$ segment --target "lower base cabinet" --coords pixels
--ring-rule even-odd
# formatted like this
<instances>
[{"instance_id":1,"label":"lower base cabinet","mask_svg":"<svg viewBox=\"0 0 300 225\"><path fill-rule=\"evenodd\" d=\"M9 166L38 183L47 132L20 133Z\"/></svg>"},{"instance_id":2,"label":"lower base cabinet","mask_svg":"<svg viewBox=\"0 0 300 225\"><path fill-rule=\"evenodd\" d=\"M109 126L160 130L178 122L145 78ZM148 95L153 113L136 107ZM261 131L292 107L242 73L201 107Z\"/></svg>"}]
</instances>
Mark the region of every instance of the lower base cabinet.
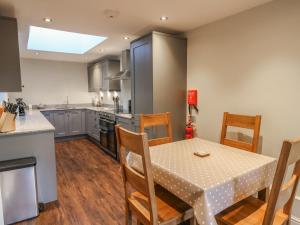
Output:
<instances>
[{"instance_id":1,"label":"lower base cabinet","mask_svg":"<svg viewBox=\"0 0 300 225\"><path fill-rule=\"evenodd\" d=\"M136 127L133 119L126 118L122 117L117 117L116 119L116 123L120 125L122 127L128 130L133 132L137 132L138 131Z\"/></svg>"},{"instance_id":2,"label":"lower base cabinet","mask_svg":"<svg viewBox=\"0 0 300 225\"><path fill-rule=\"evenodd\" d=\"M68 131L67 126L68 126L67 123L68 123L67 114L65 111L56 111L58 112L53 112L54 123L55 131L55 137L62 137L67 136Z\"/></svg>"},{"instance_id":3,"label":"lower base cabinet","mask_svg":"<svg viewBox=\"0 0 300 225\"><path fill-rule=\"evenodd\" d=\"M41 112L55 128L55 137L62 137L78 135L87 133L86 132L85 123L85 110L61 110L57 111L47 111Z\"/></svg>"},{"instance_id":4,"label":"lower base cabinet","mask_svg":"<svg viewBox=\"0 0 300 225\"><path fill-rule=\"evenodd\" d=\"M98 112L96 111L91 110L87 110L86 113L86 133L91 137L97 140L98 141L100 141L99 118Z\"/></svg>"}]
</instances>

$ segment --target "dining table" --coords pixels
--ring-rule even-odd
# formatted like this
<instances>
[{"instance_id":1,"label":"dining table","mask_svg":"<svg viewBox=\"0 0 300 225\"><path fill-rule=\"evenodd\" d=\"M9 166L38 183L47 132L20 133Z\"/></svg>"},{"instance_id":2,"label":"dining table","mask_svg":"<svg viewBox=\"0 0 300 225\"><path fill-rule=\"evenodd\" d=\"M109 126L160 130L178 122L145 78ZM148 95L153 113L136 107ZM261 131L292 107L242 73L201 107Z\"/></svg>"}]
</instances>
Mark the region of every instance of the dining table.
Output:
<instances>
[{"instance_id":1,"label":"dining table","mask_svg":"<svg viewBox=\"0 0 300 225\"><path fill-rule=\"evenodd\" d=\"M149 147L154 181L161 186L185 202L193 208L196 220L199 225L217 225L215 215L245 198L268 189L272 182L276 168L277 160L274 158L260 154L250 152L202 139L198 138L193 138L155 146ZM130 152L127 157L127 161L130 166L143 174L143 168L140 156ZM204 157L197 156L196 152L201 153L209 153Z\"/></svg>"}]
</instances>

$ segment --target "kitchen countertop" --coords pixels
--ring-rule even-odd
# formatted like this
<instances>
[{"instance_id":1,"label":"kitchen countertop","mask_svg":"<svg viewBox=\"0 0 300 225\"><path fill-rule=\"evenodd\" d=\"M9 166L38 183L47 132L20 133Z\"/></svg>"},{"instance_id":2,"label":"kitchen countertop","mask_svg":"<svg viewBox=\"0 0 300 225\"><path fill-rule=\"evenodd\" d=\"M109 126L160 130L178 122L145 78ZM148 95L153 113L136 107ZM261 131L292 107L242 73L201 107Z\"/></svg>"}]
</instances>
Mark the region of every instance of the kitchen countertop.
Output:
<instances>
[{"instance_id":1,"label":"kitchen countertop","mask_svg":"<svg viewBox=\"0 0 300 225\"><path fill-rule=\"evenodd\" d=\"M36 110L29 110L31 111L26 111L26 115L23 117L17 116L16 119L16 130L11 132L5 133L0 133L0 138L3 137L13 135L23 134L32 133L38 133L50 131L54 131L55 129L51 123L44 117L40 111Z\"/></svg>"},{"instance_id":2,"label":"kitchen countertop","mask_svg":"<svg viewBox=\"0 0 300 225\"><path fill-rule=\"evenodd\" d=\"M58 107L56 108L54 107L42 109L40 109L38 110L42 112L45 111L54 111L67 110L86 109L95 111L100 112L110 112L114 114L118 117L127 118L125 119L130 119L132 118L132 114L126 113L114 113L112 112L112 108L107 107L103 107L85 106L72 106L69 108L62 108Z\"/></svg>"}]
</instances>

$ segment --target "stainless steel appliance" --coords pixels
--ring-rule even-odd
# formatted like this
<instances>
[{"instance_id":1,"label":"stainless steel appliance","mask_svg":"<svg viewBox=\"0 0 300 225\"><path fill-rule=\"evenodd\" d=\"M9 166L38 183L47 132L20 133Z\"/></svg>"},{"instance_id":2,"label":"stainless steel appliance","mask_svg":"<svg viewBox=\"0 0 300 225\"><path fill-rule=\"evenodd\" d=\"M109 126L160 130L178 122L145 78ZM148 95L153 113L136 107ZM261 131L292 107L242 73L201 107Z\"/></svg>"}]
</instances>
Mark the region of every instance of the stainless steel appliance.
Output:
<instances>
[{"instance_id":1,"label":"stainless steel appliance","mask_svg":"<svg viewBox=\"0 0 300 225\"><path fill-rule=\"evenodd\" d=\"M109 111L107 112L101 112L99 113L100 135L100 147L107 153L117 160L118 160L118 154L116 140L115 128L116 120L113 111Z\"/></svg>"},{"instance_id":2,"label":"stainless steel appliance","mask_svg":"<svg viewBox=\"0 0 300 225\"><path fill-rule=\"evenodd\" d=\"M36 180L36 160L33 156L28 158L4 161L0 162L0 174L2 182L1 183L1 191L2 197L0 200L2 201L4 221L5 224L11 224L20 221L38 216L39 212L38 207L37 191Z\"/></svg>"},{"instance_id":3,"label":"stainless steel appliance","mask_svg":"<svg viewBox=\"0 0 300 225\"><path fill-rule=\"evenodd\" d=\"M123 50L121 54L121 61L120 68L120 72L119 72L114 76L110 78L113 80L126 80L130 79L130 50Z\"/></svg>"}]
</instances>

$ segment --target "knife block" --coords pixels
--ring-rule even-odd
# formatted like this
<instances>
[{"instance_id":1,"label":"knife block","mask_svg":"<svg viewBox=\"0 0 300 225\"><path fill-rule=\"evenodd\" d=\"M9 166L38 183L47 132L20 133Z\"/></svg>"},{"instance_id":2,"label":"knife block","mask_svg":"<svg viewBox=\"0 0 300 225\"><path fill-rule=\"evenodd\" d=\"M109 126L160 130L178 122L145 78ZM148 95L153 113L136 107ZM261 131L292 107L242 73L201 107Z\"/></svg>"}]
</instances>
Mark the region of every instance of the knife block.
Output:
<instances>
[{"instance_id":1,"label":"knife block","mask_svg":"<svg viewBox=\"0 0 300 225\"><path fill-rule=\"evenodd\" d=\"M2 114L4 112L4 108L0 106L0 119Z\"/></svg>"},{"instance_id":2,"label":"knife block","mask_svg":"<svg viewBox=\"0 0 300 225\"><path fill-rule=\"evenodd\" d=\"M16 130L15 115L15 114L4 112L3 112L0 118L0 132L3 133L7 132L14 131Z\"/></svg>"}]
</instances>

